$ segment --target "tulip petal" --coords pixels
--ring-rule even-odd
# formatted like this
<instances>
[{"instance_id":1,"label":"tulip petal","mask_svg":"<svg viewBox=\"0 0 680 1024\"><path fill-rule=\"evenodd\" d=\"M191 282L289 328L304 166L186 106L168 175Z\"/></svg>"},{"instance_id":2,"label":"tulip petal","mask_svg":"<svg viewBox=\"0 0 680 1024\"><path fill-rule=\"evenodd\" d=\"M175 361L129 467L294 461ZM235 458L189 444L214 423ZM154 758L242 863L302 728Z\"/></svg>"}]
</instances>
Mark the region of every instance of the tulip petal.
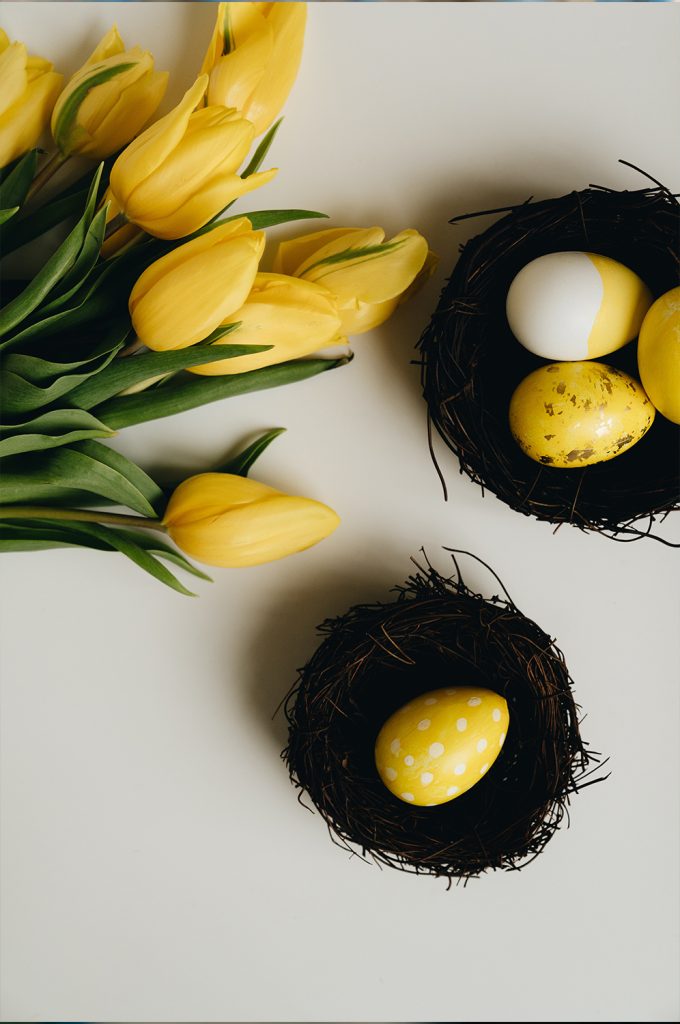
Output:
<instances>
[{"instance_id":1,"label":"tulip petal","mask_svg":"<svg viewBox=\"0 0 680 1024\"><path fill-rule=\"evenodd\" d=\"M253 35L241 45L220 59L211 73L207 96L208 104L220 104L227 107L236 107L248 118L249 102L264 75L267 64L271 57L273 46L273 33L263 18L263 31Z\"/></svg>"},{"instance_id":2,"label":"tulip petal","mask_svg":"<svg viewBox=\"0 0 680 1024\"><path fill-rule=\"evenodd\" d=\"M157 351L173 350L187 347L208 337L221 322L244 303L254 280L264 241L260 233L250 232L189 256L186 260L170 269L148 289L143 274L129 299L133 325L139 337L146 346Z\"/></svg>"},{"instance_id":3,"label":"tulip petal","mask_svg":"<svg viewBox=\"0 0 680 1024\"><path fill-rule=\"evenodd\" d=\"M221 514L230 509L272 497L281 493L275 489L252 479L234 474L222 473L204 473L186 479L174 490L166 509L162 522L167 526L187 526Z\"/></svg>"},{"instance_id":4,"label":"tulip petal","mask_svg":"<svg viewBox=\"0 0 680 1024\"><path fill-rule=\"evenodd\" d=\"M119 100L123 92L130 88L133 84L146 77L153 71L153 57L149 54L144 54L141 59L132 62L129 54L125 53L106 62L104 66L112 67L118 64L132 63L132 67L114 78L95 86L89 91L80 105L77 114L77 123L91 135L96 131ZM132 138L134 133L128 134L128 141ZM96 68L91 70L96 73Z\"/></svg>"},{"instance_id":5,"label":"tulip petal","mask_svg":"<svg viewBox=\"0 0 680 1024\"><path fill-rule=\"evenodd\" d=\"M63 76L55 72L49 72L29 83L21 99L8 111L0 117L0 167L3 167L33 147L37 142L48 123L52 109L62 86Z\"/></svg>"},{"instance_id":6,"label":"tulip petal","mask_svg":"<svg viewBox=\"0 0 680 1024\"><path fill-rule=\"evenodd\" d=\"M223 26L225 13L227 4L221 1L218 5L215 23L210 41L200 69L200 75L209 75L216 62L222 54L224 49L224 31Z\"/></svg>"},{"instance_id":7,"label":"tulip petal","mask_svg":"<svg viewBox=\"0 0 680 1024\"><path fill-rule=\"evenodd\" d=\"M338 342L341 328L341 322L332 296L327 290L310 282L279 274L259 273L245 303L222 323L239 323L237 332L228 336L228 342L246 345L269 345L274 346L267 351L197 366L189 369L200 375L219 375L239 373L309 355L327 346Z\"/></svg>"},{"instance_id":8,"label":"tulip petal","mask_svg":"<svg viewBox=\"0 0 680 1024\"><path fill-rule=\"evenodd\" d=\"M6 32L0 27L0 54L9 47L10 43L9 38Z\"/></svg>"},{"instance_id":9,"label":"tulip petal","mask_svg":"<svg viewBox=\"0 0 680 1024\"><path fill-rule=\"evenodd\" d=\"M136 135L140 132L156 111L165 93L169 77L168 72L151 72L125 88L113 106L102 120L90 145L79 148L79 153L101 159L119 151Z\"/></svg>"},{"instance_id":10,"label":"tulip petal","mask_svg":"<svg viewBox=\"0 0 680 1024\"><path fill-rule=\"evenodd\" d=\"M253 233L251 223L245 216L221 224L196 238L184 243L149 265L137 281L130 297L130 307L133 308L142 296L146 294L167 274L177 267L185 265L189 259L241 235L253 235L257 242L258 253L261 257L265 242L264 232ZM103 200L112 199L110 214L120 212L120 208L108 188Z\"/></svg>"},{"instance_id":11,"label":"tulip petal","mask_svg":"<svg viewBox=\"0 0 680 1024\"><path fill-rule=\"evenodd\" d=\"M235 174L216 175L214 179L204 185L199 193L191 197L185 204L165 218L139 218L135 221L153 236L166 239L181 238L197 230L218 214L237 198L267 183L276 175L277 169L270 170L254 174L244 179Z\"/></svg>"},{"instance_id":12,"label":"tulip petal","mask_svg":"<svg viewBox=\"0 0 680 1024\"><path fill-rule=\"evenodd\" d=\"M86 67L98 63L118 54L123 52L125 48L123 41L118 32L117 26L114 24L101 40L95 49L87 59L84 65Z\"/></svg>"},{"instance_id":13,"label":"tulip petal","mask_svg":"<svg viewBox=\"0 0 680 1024\"><path fill-rule=\"evenodd\" d=\"M249 149L254 136L252 125L243 118L186 135L156 171L151 174L128 195L126 202L126 213L131 220L136 221L148 210L152 210L154 219L161 219L171 214L202 189L220 169L231 174L240 166ZM210 114L209 109L198 114Z\"/></svg>"},{"instance_id":14,"label":"tulip petal","mask_svg":"<svg viewBox=\"0 0 680 1024\"><path fill-rule=\"evenodd\" d=\"M244 113L254 122L256 135L263 133L273 123L291 91L301 63L306 21L306 4L301 2L278 2L273 4L267 17L267 22L273 29L274 40L272 53L264 73Z\"/></svg>"},{"instance_id":15,"label":"tulip petal","mask_svg":"<svg viewBox=\"0 0 680 1024\"><path fill-rule=\"evenodd\" d=\"M24 93L27 86L26 66L28 57L25 45L19 42L15 42L4 49L0 55L0 116L10 109L14 104L18 102Z\"/></svg>"},{"instance_id":16,"label":"tulip petal","mask_svg":"<svg viewBox=\"0 0 680 1024\"><path fill-rule=\"evenodd\" d=\"M266 497L186 525L169 525L169 534L183 551L202 562L221 567L244 567L276 560L309 548L326 537L336 529L340 521L336 513L329 507L310 499L275 493L272 497Z\"/></svg>"},{"instance_id":17,"label":"tulip petal","mask_svg":"<svg viewBox=\"0 0 680 1024\"><path fill-rule=\"evenodd\" d=\"M192 112L205 93L208 82L207 76L200 76L180 102L170 113L148 128L132 142L117 159L111 171L110 180L112 190L124 209L128 197L136 187L153 173L173 151L183 138Z\"/></svg>"},{"instance_id":18,"label":"tulip petal","mask_svg":"<svg viewBox=\"0 0 680 1024\"><path fill-rule=\"evenodd\" d=\"M273 270L279 274L291 274L298 275L299 268L311 258L323 246L340 238L346 237L349 233L360 229L354 228L328 228L324 231L314 231L307 235L301 235L297 238L290 238L285 242L281 242L274 258Z\"/></svg>"},{"instance_id":19,"label":"tulip petal","mask_svg":"<svg viewBox=\"0 0 680 1024\"><path fill-rule=\"evenodd\" d=\"M400 301L400 296L382 302L374 303L366 303L357 301L338 307L343 331L349 335L357 335L371 330L383 323L392 315Z\"/></svg>"},{"instance_id":20,"label":"tulip petal","mask_svg":"<svg viewBox=\"0 0 680 1024\"><path fill-rule=\"evenodd\" d=\"M406 230L380 246L378 251L372 245L355 247L348 250L346 259L338 260L342 253L338 252L318 259L302 272L307 279L318 281L328 287L338 299L341 306L352 299L368 303L383 302L399 295L410 285L425 263L428 252L427 241L415 230Z\"/></svg>"}]
</instances>

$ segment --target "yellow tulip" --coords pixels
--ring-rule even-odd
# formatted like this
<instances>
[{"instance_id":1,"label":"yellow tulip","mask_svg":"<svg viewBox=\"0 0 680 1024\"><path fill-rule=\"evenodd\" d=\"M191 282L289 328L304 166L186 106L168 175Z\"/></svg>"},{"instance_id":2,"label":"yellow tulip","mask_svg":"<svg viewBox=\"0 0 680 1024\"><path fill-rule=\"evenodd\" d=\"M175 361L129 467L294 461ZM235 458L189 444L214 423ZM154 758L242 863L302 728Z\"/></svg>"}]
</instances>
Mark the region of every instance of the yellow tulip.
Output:
<instances>
[{"instance_id":1,"label":"yellow tulip","mask_svg":"<svg viewBox=\"0 0 680 1024\"><path fill-rule=\"evenodd\" d=\"M154 72L154 61L151 53L135 47L127 52L115 26L104 37L82 67L71 77L58 99L52 115L52 131L54 139L63 156L68 156L75 153L99 160L119 151L136 136L156 111L166 91L168 72Z\"/></svg>"},{"instance_id":2,"label":"yellow tulip","mask_svg":"<svg viewBox=\"0 0 680 1024\"><path fill-rule=\"evenodd\" d=\"M260 135L272 124L285 102L295 80L301 60L306 20L306 4L301 2L280 2L266 3L233 2L219 4L215 29L200 72L211 75L207 98L208 105L218 104L235 108L255 125L255 135Z\"/></svg>"},{"instance_id":3,"label":"yellow tulip","mask_svg":"<svg viewBox=\"0 0 680 1024\"><path fill-rule=\"evenodd\" d=\"M136 282L129 299L129 308L134 328L139 338L148 348L158 351L181 349L205 339L234 311L244 303L252 286L265 242L264 232L254 232L247 217L225 223L178 247L149 266Z\"/></svg>"},{"instance_id":4,"label":"yellow tulip","mask_svg":"<svg viewBox=\"0 0 680 1024\"><path fill-rule=\"evenodd\" d=\"M421 275L429 273L434 266L434 256L429 253L426 239L415 230L405 230L386 243L385 232L379 227L365 228L341 228L322 231L281 243L272 269L324 285L335 297L344 333L355 334L366 332L387 320Z\"/></svg>"},{"instance_id":5,"label":"yellow tulip","mask_svg":"<svg viewBox=\"0 0 680 1024\"><path fill-rule=\"evenodd\" d=\"M192 372L204 375L219 375L241 373L308 355L326 346L346 340L340 336L341 323L332 295L320 285L280 274L258 273L251 291L245 303L224 320L221 324L239 323L237 330L214 344L233 344L272 345L268 351L210 363L191 368Z\"/></svg>"},{"instance_id":6,"label":"yellow tulip","mask_svg":"<svg viewBox=\"0 0 680 1024\"><path fill-rule=\"evenodd\" d=\"M340 521L336 513L327 506L311 499L289 496L261 483L240 476L218 473L208 473L192 477L181 483L171 496L163 521L171 538L185 553L202 562L219 567L243 567L276 560L306 549L322 540L336 529Z\"/></svg>"},{"instance_id":7,"label":"yellow tulip","mask_svg":"<svg viewBox=\"0 0 680 1024\"><path fill-rule=\"evenodd\" d=\"M275 175L276 170L260 172L243 179L236 173L247 153L254 138L254 127L234 110L216 106L194 111L206 91L208 77L203 75L185 95L179 105L135 139L118 158L111 171L110 186L115 199L129 220L151 234L164 239L174 239L190 234L205 224L238 197L264 184Z\"/></svg>"},{"instance_id":8,"label":"yellow tulip","mask_svg":"<svg viewBox=\"0 0 680 1024\"><path fill-rule=\"evenodd\" d=\"M53 65L48 61L36 56L29 56L24 44L17 42L11 44L5 32L0 28L0 167L4 167L35 146L47 125L62 84L63 76L52 70Z\"/></svg>"}]
</instances>

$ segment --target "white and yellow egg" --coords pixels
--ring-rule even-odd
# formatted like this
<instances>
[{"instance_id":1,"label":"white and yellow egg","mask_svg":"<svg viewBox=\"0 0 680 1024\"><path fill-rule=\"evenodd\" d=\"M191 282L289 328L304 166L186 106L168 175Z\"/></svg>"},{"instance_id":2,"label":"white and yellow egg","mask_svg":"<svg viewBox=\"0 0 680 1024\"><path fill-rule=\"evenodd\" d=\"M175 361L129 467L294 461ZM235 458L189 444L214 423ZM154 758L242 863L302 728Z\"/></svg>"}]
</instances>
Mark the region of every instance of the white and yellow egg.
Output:
<instances>
[{"instance_id":1,"label":"white and yellow egg","mask_svg":"<svg viewBox=\"0 0 680 1024\"><path fill-rule=\"evenodd\" d=\"M649 398L657 410L665 417L676 424L680 424L680 287L676 287L663 295L654 303L643 321L638 342L638 367L642 383Z\"/></svg>"},{"instance_id":2,"label":"white and yellow egg","mask_svg":"<svg viewBox=\"0 0 680 1024\"><path fill-rule=\"evenodd\" d=\"M506 310L509 326L519 342L533 354L547 359L572 361L598 358L617 350L637 336L644 317L652 303L652 294L639 276L619 262L607 257L585 252L555 252L538 257L522 268L511 283L506 300Z\"/></svg>"},{"instance_id":3,"label":"white and yellow egg","mask_svg":"<svg viewBox=\"0 0 680 1024\"><path fill-rule=\"evenodd\" d=\"M509 409L509 421L511 432L524 453L536 462L555 468L576 468L609 460L625 452L640 440L650 428L655 416L655 409L638 381L622 371L598 362L560 362L541 367L523 379L512 396Z\"/></svg>"},{"instance_id":4,"label":"white and yellow egg","mask_svg":"<svg viewBox=\"0 0 680 1024\"><path fill-rule=\"evenodd\" d=\"M456 686L424 693L402 707L389 717L379 732L375 746L375 761L380 778L392 794L404 802L420 806L436 806L451 801L466 792L483 778L500 753L508 731L509 717L507 703L503 697L491 690L472 686Z\"/></svg>"}]
</instances>

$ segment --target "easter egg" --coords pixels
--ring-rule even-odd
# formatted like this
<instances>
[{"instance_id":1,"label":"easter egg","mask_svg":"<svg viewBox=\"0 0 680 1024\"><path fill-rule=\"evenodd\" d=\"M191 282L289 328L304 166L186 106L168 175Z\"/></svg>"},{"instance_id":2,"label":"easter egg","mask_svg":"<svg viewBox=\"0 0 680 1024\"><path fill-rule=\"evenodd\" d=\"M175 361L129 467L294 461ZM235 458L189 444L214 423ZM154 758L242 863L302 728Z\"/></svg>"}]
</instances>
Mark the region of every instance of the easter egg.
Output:
<instances>
[{"instance_id":1,"label":"easter egg","mask_svg":"<svg viewBox=\"0 0 680 1024\"><path fill-rule=\"evenodd\" d=\"M680 424L680 287L676 287L659 298L652 306L643 322L638 342L638 365L641 381L651 402L662 415L676 424Z\"/></svg>"},{"instance_id":2,"label":"easter egg","mask_svg":"<svg viewBox=\"0 0 680 1024\"><path fill-rule=\"evenodd\" d=\"M423 694L406 704L387 719L377 737L375 748L376 766L381 779L390 792L402 801L420 806L436 806L451 801L467 791L483 778L500 753L508 730L509 718L507 703L503 697L488 689L461 686L436 690Z\"/></svg>"},{"instance_id":3,"label":"easter egg","mask_svg":"<svg viewBox=\"0 0 680 1024\"><path fill-rule=\"evenodd\" d=\"M642 438L654 420L655 410L640 384L626 373L598 362L564 362L542 366L521 381L511 399L509 411L510 429L515 439L526 455L539 463L556 468L575 468L609 460L626 451Z\"/></svg>"},{"instance_id":4,"label":"easter egg","mask_svg":"<svg viewBox=\"0 0 680 1024\"><path fill-rule=\"evenodd\" d=\"M597 358L617 350L637 336L643 319L652 302L652 296L644 282L631 270L611 258L583 252L556 252L539 257L528 264L516 275L509 288L506 303L507 320L513 333L520 343L531 352L546 359L571 361Z\"/></svg>"}]
</instances>

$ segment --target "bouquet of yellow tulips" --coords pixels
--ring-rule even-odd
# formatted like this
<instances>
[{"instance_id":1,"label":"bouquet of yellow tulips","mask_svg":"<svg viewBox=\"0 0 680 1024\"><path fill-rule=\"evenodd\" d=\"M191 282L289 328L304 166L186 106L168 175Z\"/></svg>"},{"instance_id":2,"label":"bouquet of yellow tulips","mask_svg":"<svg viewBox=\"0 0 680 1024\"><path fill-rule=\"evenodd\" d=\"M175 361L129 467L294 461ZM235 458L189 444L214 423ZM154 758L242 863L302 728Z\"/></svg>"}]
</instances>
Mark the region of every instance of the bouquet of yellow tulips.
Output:
<instances>
[{"instance_id":1,"label":"bouquet of yellow tulips","mask_svg":"<svg viewBox=\"0 0 680 1024\"><path fill-rule=\"evenodd\" d=\"M227 465L185 480L169 491L104 442L120 429L231 396L298 381L345 364L351 356L325 357L318 352L383 323L434 266L426 241L416 230L403 231L387 242L381 228L338 228L307 234L279 245L271 272L260 271L267 227L326 215L306 210L264 210L244 216L227 212L236 199L268 183L277 170L261 170L279 126L277 118L296 77L302 51L306 12L305 3L241 3L217 4L216 25L199 75L175 109L154 121L169 75L155 70L152 54L136 46L128 50L114 27L66 84L50 63L0 32L0 255L37 242L50 229L64 224L67 232L31 281L5 284L0 317L0 551L30 550L69 545L120 551L164 583L188 593L165 562L204 575L160 535L165 534L184 554L217 567L253 565L302 550L327 536L340 522L334 511L315 500L285 495L246 477L255 459L280 431L270 431ZM55 193L63 165L76 154L99 165ZM49 125L54 147L45 155L37 146ZM43 187L53 177L52 194L43 202Z\"/></svg>"}]
</instances>

